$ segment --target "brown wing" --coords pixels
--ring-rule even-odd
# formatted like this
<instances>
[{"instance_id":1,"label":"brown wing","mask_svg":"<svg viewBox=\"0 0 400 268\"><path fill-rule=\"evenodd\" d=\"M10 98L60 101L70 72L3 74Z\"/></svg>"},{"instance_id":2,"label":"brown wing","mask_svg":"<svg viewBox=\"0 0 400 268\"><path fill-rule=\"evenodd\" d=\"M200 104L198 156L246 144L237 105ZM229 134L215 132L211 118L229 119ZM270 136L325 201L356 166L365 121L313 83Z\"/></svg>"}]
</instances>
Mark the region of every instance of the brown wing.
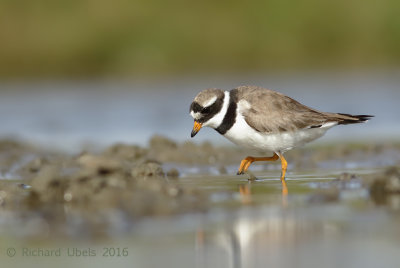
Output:
<instances>
[{"instance_id":1,"label":"brown wing","mask_svg":"<svg viewBox=\"0 0 400 268\"><path fill-rule=\"evenodd\" d=\"M324 123L332 121L335 121L331 114L317 111L304 105L289 97L277 92L259 87L247 86L237 88L239 101L244 99L249 105L239 105L246 122L255 129L260 132L277 133L275 132L294 131L300 129L314 127L318 127Z\"/></svg>"}]
</instances>

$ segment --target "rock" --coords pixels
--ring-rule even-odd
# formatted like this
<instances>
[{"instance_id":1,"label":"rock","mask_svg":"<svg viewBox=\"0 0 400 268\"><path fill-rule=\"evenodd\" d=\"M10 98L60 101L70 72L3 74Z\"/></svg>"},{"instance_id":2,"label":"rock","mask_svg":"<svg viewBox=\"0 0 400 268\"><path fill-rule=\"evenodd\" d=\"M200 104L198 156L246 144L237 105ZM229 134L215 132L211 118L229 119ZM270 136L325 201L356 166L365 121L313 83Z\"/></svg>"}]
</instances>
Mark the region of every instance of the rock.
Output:
<instances>
[{"instance_id":1,"label":"rock","mask_svg":"<svg viewBox=\"0 0 400 268\"><path fill-rule=\"evenodd\" d=\"M227 174L227 170L226 167L221 165L221 166L218 167L218 170L219 174L223 175Z\"/></svg>"},{"instance_id":2,"label":"rock","mask_svg":"<svg viewBox=\"0 0 400 268\"><path fill-rule=\"evenodd\" d=\"M69 181L60 175L60 167L56 166L47 166L42 168L38 174L32 179L31 184L31 191L37 193L40 198L41 202L63 202L64 191Z\"/></svg>"},{"instance_id":3,"label":"rock","mask_svg":"<svg viewBox=\"0 0 400 268\"><path fill-rule=\"evenodd\" d=\"M39 158L36 158L30 162L25 166L30 172L36 173L45 165L49 164L49 161L45 158L41 157L37 157Z\"/></svg>"},{"instance_id":4,"label":"rock","mask_svg":"<svg viewBox=\"0 0 400 268\"><path fill-rule=\"evenodd\" d=\"M104 155L111 157L133 162L143 158L147 156L148 150L135 145L116 144L108 148L104 153Z\"/></svg>"},{"instance_id":5,"label":"rock","mask_svg":"<svg viewBox=\"0 0 400 268\"><path fill-rule=\"evenodd\" d=\"M78 163L81 164L82 168L87 170L93 173L102 174L104 175L118 171L122 169L122 164L118 161L109 157L94 155L88 154L84 154L77 159Z\"/></svg>"},{"instance_id":6,"label":"rock","mask_svg":"<svg viewBox=\"0 0 400 268\"><path fill-rule=\"evenodd\" d=\"M0 207L4 207L10 209L10 208L14 208L18 209L21 205L25 198L27 191L21 184L13 182L14 181L0 181Z\"/></svg>"},{"instance_id":7,"label":"rock","mask_svg":"<svg viewBox=\"0 0 400 268\"><path fill-rule=\"evenodd\" d=\"M343 181L347 182L353 179L356 179L356 175L355 174L351 174L346 172L342 173L339 175L340 176L335 179L338 181Z\"/></svg>"},{"instance_id":8,"label":"rock","mask_svg":"<svg viewBox=\"0 0 400 268\"><path fill-rule=\"evenodd\" d=\"M140 164L132 169L131 174L135 179L145 179L151 177L164 177L165 175L163 170L160 164L153 162L146 162L148 163L144 163Z\"/></svg>"},{"instance_id":9,"label":"rock","mask_svg":"<svg viewBox=\"0 0 400 268\"><path fill-rule=\"evenodd\" d=\"M399 171L397 167L392 167L385 170L383 174L378 175L373 181L370 186L370 195L376 204L381 205L387 204L387 200L391 195L396 194L400 194L400 175Z\"/></svg>"},{"instance_id":10,"label":"rock","mask_svg":"<svg viewBox=\"0 0 400 268\"><path fill-rule=\"evenodd\" d=\"M167 173L168 174L166 174L168 178L175 179L177 179L180 175L179 171L175 168L171 168Z\"/></svg>"},{"instance_id":11,"label":"rock","mask_svg":"<svg viewBox=\"0 0 400 268\"><path fill-rule=\"evenodd\" d=\"M385 171L384 176L386 179L385 191L391 193L400 193L400 173L397 167L390 167Z\"/></svg>"}]
</instances>

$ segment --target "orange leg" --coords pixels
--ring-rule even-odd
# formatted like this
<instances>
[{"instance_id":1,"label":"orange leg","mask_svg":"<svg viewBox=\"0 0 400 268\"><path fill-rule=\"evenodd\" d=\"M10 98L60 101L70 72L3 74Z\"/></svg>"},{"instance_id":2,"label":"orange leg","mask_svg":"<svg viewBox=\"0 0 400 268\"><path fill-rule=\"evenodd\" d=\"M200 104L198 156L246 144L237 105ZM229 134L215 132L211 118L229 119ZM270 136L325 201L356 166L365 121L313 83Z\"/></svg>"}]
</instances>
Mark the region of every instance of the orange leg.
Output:
<instances>
[{"instance_id":1,"label":"orange leg","mask_svg":"<svg viewBox=\"0 0 400 268\"><path fill-rule=\"evenodd\" d=\"M279 153L279 157L281 160L282 171L281 175L282 191L282 195L287 195L288 193L287 184L286 186L285 176L287 168L287 162L286 160L281 153Z\"/></svg>"},{"instance_id":2,"label":"orange leg","mask_svg":"<svg viewBox=\"0 0 400 268\"><path fill-rule=\"evenodd\" d=\"M279 153L278 154L274 153L275 154L271 157L255 157L249 156L242 160L239 169L237 173L238 175L243 174L247 171L249 167L253 162L260 161L275 161L279 159L281 159L281 165L282 171L281 176L282 190L282 194L287 196L288 192L288 191L286 183L285 178L287 167L287 162L285 158L284 159L283 154Z\"/></svg>"},{"instance_id":3,"label":"orange leg","mask_svg":"<svg viewBox=\"0 0 400 268\"><path fill-rule=\"evenodd\" d=\"M274 155L271 157L255 157L249 156L242 160L238 171L237 173L238 175L243 174L247 171L249 167L253 162L260 161L275 161L279 159L279 157L275 152Z\"/></svg>"}]
</instances>

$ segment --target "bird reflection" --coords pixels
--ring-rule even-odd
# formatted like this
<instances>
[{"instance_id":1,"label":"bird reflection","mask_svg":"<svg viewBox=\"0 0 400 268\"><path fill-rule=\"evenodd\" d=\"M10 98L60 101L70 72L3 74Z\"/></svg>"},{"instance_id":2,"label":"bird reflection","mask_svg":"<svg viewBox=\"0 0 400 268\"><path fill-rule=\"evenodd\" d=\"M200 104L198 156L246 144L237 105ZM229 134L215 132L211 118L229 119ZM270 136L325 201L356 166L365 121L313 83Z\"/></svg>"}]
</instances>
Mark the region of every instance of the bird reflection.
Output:
<instances>
[{"instance_id":1,"label":"bird reflection","mask_svg":"<svg viewBox=\"0 0 400 268\"><path fill-rule=\"evenodd\" d=\"M278 267L284 263L292 265L290 258L287 258L289 253L296 254L296 248L300 248L312 239L323 236L325 237L322 241L336 236L340 229L336 225L331 222L317 221L310 220L307 216L302 216L294 212L290 213L275 208L265 209L253 211L246 210L232 215L227 215L223 224L218 225L217 230L201 229L198 230L196 236L196 267Z\"/></svg>"},{"instance_id":2,"label":"bird reflection","mask_svg":"<svg viewBox=\"0 0 400 268\"><path fill-rule=\"evenodd\" d=\"M288 206L288 196L282 192L282 202L281 206L258 206L256 202L258 199L252 192L256 186L252 180L246 183L238 185L238 191L242 205L239 210L231 211L223 211L218 214L218 223L216 227L204 229L199 229L196 234L196 261L197 267L248 267L272 265L271 267L278 267L281 263L291 262L287 257L288 251L293 250L297 244L301 245L305 241L323 235L332 235L332 229L335 234L339 230L336 225L331 222L317 221L310 219L306 214L298 213L298 209L292 211Z\"/></svg>"},{"instance_id":3,"label":"bird reflection","mask_svg":"<svg viewBox=\"0 0 400 268\"><path fill-rule=\"evenodd\" d=\"M251 186L252 186L253 181L249 181L249 182L245 184L241 184L237 187L239 187L238 193L239 192L241 203L245 205L248 205L253 203ZM285 182L283 185L282 183L282 189L281 202L283 207L287 207L288 205L288 190Z\"/></svg>"}]
</instances>

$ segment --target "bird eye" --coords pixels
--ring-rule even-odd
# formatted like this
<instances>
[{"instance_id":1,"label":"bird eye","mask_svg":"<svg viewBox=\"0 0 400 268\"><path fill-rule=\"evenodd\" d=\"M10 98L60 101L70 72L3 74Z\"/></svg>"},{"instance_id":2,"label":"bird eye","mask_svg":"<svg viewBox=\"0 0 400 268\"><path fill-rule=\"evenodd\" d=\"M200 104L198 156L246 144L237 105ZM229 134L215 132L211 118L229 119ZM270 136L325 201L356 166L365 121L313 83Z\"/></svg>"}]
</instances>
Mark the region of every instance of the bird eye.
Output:
<instances>
[{"instance_id":1,"label":"bird eye","mask_svg":"<svg viewBox=\"0 0 400 268\"><path fill-rule=\"evenodd\" d=\"M210 107L204 107L201 112L202 113L209 113L210 111Z\"/></svg>"}]
</instances>

